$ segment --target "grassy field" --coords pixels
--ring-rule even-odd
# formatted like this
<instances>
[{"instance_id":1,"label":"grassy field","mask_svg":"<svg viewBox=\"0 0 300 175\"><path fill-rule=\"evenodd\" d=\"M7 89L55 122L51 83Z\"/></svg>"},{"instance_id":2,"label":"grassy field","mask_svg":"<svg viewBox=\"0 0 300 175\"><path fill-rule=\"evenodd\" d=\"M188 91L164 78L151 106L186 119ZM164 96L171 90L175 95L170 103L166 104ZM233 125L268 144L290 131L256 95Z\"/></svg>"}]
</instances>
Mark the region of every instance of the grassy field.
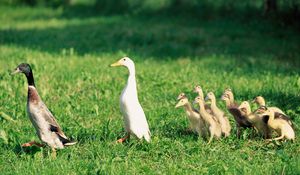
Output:
<instances>
[{"instance_id":1,"label":"grassy field","mask_svg":"<svg viewBox=\"0 0 300 175\"><path fill-rule=\"evenodd\" d=\"M92 13L83 14L88 11L82 7L68 10L47 8L11 7L0 7L0 110L1 114L0 127L2 134L0 141L0 174L189 174L300 174L300 90L300 36L297 28L257 17L226 16L209 14L201 16L189 15L169 15L161 13L152 13L145 15L129 14L99 15ZM213 90L218 98L226 87L232 87L237 101L251 100L258 95L264 96L268 104L282 108L298 126L295 143L286 142L281 144L268 143L259 137L250 138L250 131L246 131L240 140L233 134L228 138L206 145L206 141L186 131L188 124L183 109L174 109L177 95L182 91L187 93L190 98L195 98L192 89L195 84L200 84L206 93ZM38 139L26 113L27 83L24 76L10 76L9 72L22 62L26 62L32 65L37 87L42 98L54 114L68 136L78 141L77 145L58 151L57 160L52 159L48 148L30 148L22 149L20 145L28 141ZM110 68L108 65L126 55L132 58L136 63L139 98L147 117L152 134L152 140L150 144L133 139L124 144L115 144L116 140L124 135L123 122L119 107L119 96L127 80L127 71L123 68ZM15 121L9 121L2 118L7 115ZM234 120L230 115L231 123L235 134ZM218 103L225 111L225 105L218 99Z\"/></svg>"}]
</instances>

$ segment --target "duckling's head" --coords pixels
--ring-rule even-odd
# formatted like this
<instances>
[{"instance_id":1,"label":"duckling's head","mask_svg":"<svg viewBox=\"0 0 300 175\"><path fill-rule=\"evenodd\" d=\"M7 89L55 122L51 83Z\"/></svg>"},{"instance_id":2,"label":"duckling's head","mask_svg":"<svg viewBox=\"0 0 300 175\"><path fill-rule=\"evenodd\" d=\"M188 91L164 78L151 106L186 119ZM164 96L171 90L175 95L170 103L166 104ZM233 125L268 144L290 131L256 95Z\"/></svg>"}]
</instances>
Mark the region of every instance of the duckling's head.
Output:
<instances>
[{"instance_id":1,"label":"duckling's head","mask_svg":"<svg viewBox=\"0 0 300 175\"><path fill-rule=\"evenodd\" d=\"M257 114L263 114L268 113L271 111L265 106L260 106L256 111Z\"/></svg>"},{"instance_id":2,"label":"duckling's head","mask_svg":"<svg viewBox=\"0 0 300 175\"><path fill-rule=\"evenodd\" d=\"M226 88L224 92L232 92L232 89L228 87L229 88Z\"/></svg>"},{"instance_id":3,"label":"duckling's head","mask_svg":"<svg viewBox=\"0 0 300 175\"><path fill-rule=\"evenodd\" d=\"M230 100L229 94L225 93L221 96L221 100L226 101L226 100Z\"/></svg>"},{"instance_id":4,"label":"duckling's head","mask_svg":"<svg viewBox=\"0 0 300 175\"><path fill-rule=\"evenodd\" d=\"M112 67L120 66L124 66L128 68L129 68L133 67L134 69L134 62L128 57L124 57L122 58L116 62L110 65Z\"/></svg>"},{"instance_id":5,"label":"duckling's head","mask_svg":"<svg viewBox=\"0 0 300 175\"><path fill-rule=\"evenodd\" d=\"M180 99L176 105L175 108L176 108L186 105L188 103L188 99L185 97L181 99Z\"/></svg>"},{"instance_id":6,"label":"duckling's head","mask_svg":"<svg viewBox=\"0 0 300 175\"><path fill-rule=\"evenodd\" d=\"M210 101L216 98L215 97L215 96L213 92L209 92L206 97L205 100L209 100Z\"/></svg>"},{"instance_id":7,"label":"duckling's head","mask_svg":"<svg viewBox=\"0 0 300 175\"><path fill-rule=\"evenodd\" d=\"M246 113L246 114L251 113L251 109L250 105L248 101L243 101L238 108L242 111Z\"/></svg>"},{"instance_id":8,"label":"duckling's head","mask_svg":"<svg viewBox=\"0 0 300 175\"><path fill-rule=\"evenodd\" d=\"M193 91L197 93L202 92L202 89L200 85L196 85L193 90Z\"/></svg>"},{"instance_id":9,"label":"duckling's head","mask_svg":"<svg viewBox=\"0 0 300 175\"><path fill-rule=\"evenodd\" d=\"M263 104L265 103L264 98L262 96L258 96L254 98L252 102L252 103Z\"/></svg>"},{"instance_id":10,"label":"duckling's head","mask_svg":"<svg viewBox=\"0 0 300 175\"><path fill-rule=\"evenodd\" d=\"M196 103L203 102L202 98L199 96L197 96L194 100L193 104L194 103Z\"/></svg>"},{"instance_id":11,"label":"duckling's head","mask_svg":"<svg viewBox=\"0 0 300 175\"><path fill-rule=\"evenodd\" d=\"M184 94L183 92L179 94L177 98L177 100L179 100L183 98L186 98L185 92Z\"/></svg>"},{"instance_id":12,"label":"duckling's head","mask_svg":"<svg viewBox=\"0 0 300 175\"><path fill-rule=\"evenodd\" d=\"M13 72L10 74L13 75L19 73L25 73L23 74L28 75L32 73L32 70L29 64L27 63L21 63L21 64L17 66Z\"/></svg>"}]
</instances>

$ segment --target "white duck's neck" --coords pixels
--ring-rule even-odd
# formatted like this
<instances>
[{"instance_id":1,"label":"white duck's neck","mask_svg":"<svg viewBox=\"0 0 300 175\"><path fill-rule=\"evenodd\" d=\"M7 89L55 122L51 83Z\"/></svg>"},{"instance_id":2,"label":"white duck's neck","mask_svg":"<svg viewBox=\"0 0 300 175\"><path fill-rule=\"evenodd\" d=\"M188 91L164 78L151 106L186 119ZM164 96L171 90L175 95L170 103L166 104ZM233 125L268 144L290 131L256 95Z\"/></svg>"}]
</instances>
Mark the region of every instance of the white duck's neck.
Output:
<instances>
[{"instance_id":1,"label":"white duck's neck","mask_svg":"<svg viewBox=\"0 0 300 175\"><path fill-rule=\"evenodd\" d=\"M131 66L127 66L127 67L129 71L128 81L127 82L126 89L131 91L133 93L130 95L136 95L137 97L137 88L136 83L135 70L135 66L133 65L129 65Z\"/></svg>"}]
</instances>

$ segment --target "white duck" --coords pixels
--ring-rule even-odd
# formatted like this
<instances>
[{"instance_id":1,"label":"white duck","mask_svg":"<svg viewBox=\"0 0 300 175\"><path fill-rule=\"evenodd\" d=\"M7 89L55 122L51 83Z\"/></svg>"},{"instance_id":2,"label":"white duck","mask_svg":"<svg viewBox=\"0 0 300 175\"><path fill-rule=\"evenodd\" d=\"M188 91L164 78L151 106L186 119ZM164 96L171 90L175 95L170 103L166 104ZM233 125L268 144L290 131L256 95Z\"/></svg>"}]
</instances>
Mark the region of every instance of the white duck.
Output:
<instances>
[{"instance_id":1,"label":"white duck","mask_svg":"<svg viewBox=\"0 0 300 175\"><path fill-rule=\"evenodd\" d=\"M121 143L123 142L130 137L130 133L134 135L140 139L144 138L147 142L150 142L151 138L151 134L149 128L144 112L139 102L138 97L136 84L135 71L135 67L134 63L130 58L126 57L124 57L115 63L111 64L112 67L119 66L125 66L129 71L129 75L127 83L121 94L120 99L120 105L121 111L123 115L125 124L125 127L127 134L124 138L119 139L117 142Z\"/></svg>"}]
</instances>

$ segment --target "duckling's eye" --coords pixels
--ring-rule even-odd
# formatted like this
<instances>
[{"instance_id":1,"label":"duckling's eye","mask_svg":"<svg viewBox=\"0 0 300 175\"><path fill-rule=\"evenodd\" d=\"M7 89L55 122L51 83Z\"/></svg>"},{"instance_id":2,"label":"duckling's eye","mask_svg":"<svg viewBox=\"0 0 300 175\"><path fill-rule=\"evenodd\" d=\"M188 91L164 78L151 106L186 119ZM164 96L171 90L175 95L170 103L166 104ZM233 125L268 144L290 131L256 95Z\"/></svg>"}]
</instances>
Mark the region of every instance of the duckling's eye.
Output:
<instances>
[{"instance_id":1,"label":"duckling's eye","mask_svg":"<svg viewBox=\"0 0 300 175\"><path fill-rule=\"evenodd\" d=\"M124 61L126 61L125 57L123 60Z\"/></svg>"}]
</instances>

